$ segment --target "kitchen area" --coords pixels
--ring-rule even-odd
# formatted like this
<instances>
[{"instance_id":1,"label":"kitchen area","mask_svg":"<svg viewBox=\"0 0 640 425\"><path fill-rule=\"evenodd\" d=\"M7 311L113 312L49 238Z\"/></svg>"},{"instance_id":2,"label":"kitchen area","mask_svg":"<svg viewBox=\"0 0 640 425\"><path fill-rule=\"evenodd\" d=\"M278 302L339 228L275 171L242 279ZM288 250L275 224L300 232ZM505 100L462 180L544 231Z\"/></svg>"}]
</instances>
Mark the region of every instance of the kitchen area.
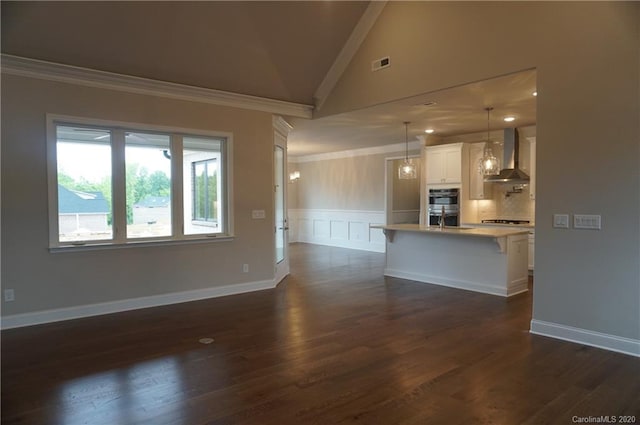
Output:
<instances>
[{"instance_id":1,"label":"kitchen area","mask_svg":"<svg viewBox=\"0 0 640 425\"><path fill-rule=\"evenodd\" d=\"M528 290L529 276L533 274L535 263L535 151L536 147L535 126L526 126L521 128L511 127L491 133L488 128L485 138L477 134L441 139L434 145L428 136L422 138L424 145L421 150L421 211L419 224L394 224L381 226L386 237L386 262L385 275L409 279L508 297Z\"/></svg>"}]
</instances>

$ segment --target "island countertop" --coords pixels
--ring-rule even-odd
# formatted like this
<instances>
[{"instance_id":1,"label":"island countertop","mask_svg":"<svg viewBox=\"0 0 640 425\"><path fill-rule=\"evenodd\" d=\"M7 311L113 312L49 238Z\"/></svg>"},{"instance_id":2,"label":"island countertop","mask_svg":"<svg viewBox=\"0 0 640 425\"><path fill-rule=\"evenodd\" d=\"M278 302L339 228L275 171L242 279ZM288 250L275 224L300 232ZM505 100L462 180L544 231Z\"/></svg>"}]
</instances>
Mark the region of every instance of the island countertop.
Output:
<instances>
[{"instance_id":1,"label":"island countertop","mask_svg":"<svg viewBox=\"0 0 640 425\"><path fill-rule=\"evenodd\" d=\"M427 226L415 224L376 225L375 228L382 229L386 237L385 266L384 274L388 276L435 284L508 297L528 290L528 248L529 230L510 228L480 228Z\"/></svg>"},{"instance_id":2,"label":"island countertop","mask_svg":"<svg viewBox=\"0 0 640 425\"><path fill-rule=\"evenodd\" d=\"M380 228L386 233L389 231L400 231L424 233L432 233L439 234L480 237L499 238L515 235L524 234L528 234L528 230L522 230L511 228L497 228L491 227L483 228L461 227L446 227L442 229L438 226L427 226L416 224L394 224L390 225L381 225L371 226L371 228Z\"/></svg>"}]
</instances>

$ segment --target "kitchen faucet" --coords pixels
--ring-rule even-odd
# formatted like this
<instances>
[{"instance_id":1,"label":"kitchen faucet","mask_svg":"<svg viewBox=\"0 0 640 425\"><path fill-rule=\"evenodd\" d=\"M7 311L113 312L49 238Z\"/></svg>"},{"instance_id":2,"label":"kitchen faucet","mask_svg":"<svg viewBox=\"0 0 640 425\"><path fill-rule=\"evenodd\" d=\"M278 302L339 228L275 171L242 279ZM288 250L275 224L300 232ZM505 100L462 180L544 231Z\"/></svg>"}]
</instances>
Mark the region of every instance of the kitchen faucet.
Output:
<instances>
[{"instance_id":1,"label":"kitchen faucet","mask_svg":"<svg viewBox=\"0 0 640 425\"><path fill-rule=\"evenodd\" d=\"M439 225L440 229L444 229L445 227L445 207L443 204L441 211L441 213L439 221Z\"/></svg>"}]
</instances>

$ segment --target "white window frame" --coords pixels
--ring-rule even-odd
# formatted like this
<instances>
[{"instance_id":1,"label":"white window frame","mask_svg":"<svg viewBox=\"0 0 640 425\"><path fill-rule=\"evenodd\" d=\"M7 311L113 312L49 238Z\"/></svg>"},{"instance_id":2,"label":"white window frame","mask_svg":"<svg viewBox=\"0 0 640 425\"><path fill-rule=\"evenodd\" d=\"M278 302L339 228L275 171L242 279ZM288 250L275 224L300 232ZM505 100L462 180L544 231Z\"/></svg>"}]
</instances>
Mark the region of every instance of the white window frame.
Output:
<instances>
[{"instance_id":1,"label":"white window frame","mask_svg":"<svg viewBox=\"0 0 640 425\"><path fill-rule=\"evenodd\" d=\"M53 114L46 114L47 134L49 246L51 251L93 249L196 242L230 240L234 239L233 206L233 133L115 121ZM57 167L57 125L89 127L98 128L111 131L112 163L112 182L113 238L108 240L96 240L61 242L59 236ZM171 137L172 164L171 187L172 236L126 239L126 214L117 214L116 211L126 211L125 180L125 132L151 132L167 134ZM191 217L184 217L183 168L183 137L195 137L223 139L220 157L222 183L221 187L222 211L224 219L222 232L184 235L184 219L191 220Z\"/></svg>"}]
</instances>

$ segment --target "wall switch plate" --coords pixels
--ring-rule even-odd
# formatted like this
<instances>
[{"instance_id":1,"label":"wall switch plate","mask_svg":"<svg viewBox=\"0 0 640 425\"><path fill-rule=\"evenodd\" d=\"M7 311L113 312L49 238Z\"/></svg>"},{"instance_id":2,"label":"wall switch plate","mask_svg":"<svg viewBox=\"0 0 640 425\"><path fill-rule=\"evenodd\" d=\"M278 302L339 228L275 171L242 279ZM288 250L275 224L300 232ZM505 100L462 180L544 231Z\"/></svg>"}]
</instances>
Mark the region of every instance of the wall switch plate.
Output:
<instances>
[{"instance_id":1,"label":"wall switch plate","mask_svg":"<svg viewBox=\"0 0 640 425\"><path fill-rule=\"evenodd\" d=\"M244 273L248 273L249 271L249 265L247 264L243 264L242 268L242 272Z\"/></svg>"},{"instance_id":2,"label":"wall switch plate","mask_svg":"<svg viewBox=\"0 0 640 425\"><path fill-rule=\"evenodd\" d=\"M569 215L567 214L554 214L553 217L553 227L556 228L569 228Z\"/></svg>"},{"instance_id":3,"label":"wall switch plate","mask_svg":"<svg viewBox=\"0 0 640 425\"><path fill-rule=\"evenodd\" d=\"M15 296L14 289L5 289L4 292L4 301L7 302L11 302L15 300Z\"/></svg>"},{"instance_id":4,"label":"wall switch plate","mask_svg":"<svg viewBox=\"0 0 640 425\"><path fill-rule=\"evenodd\" d=\"M573 224L574 229L584 229L601 230L601 215L575 214L573 218L574 223Z\"/></svg>"},{"instance_id":5,"label":"wall switch plate","mask_svg":"<svg viewBox=\"0 0 640 425\"><path fill-rule=\"evenodd\" d=\"M252 219L263 219L266 217L265 212L265 210L252 210Z\"/></svg>"}]
</instances>

